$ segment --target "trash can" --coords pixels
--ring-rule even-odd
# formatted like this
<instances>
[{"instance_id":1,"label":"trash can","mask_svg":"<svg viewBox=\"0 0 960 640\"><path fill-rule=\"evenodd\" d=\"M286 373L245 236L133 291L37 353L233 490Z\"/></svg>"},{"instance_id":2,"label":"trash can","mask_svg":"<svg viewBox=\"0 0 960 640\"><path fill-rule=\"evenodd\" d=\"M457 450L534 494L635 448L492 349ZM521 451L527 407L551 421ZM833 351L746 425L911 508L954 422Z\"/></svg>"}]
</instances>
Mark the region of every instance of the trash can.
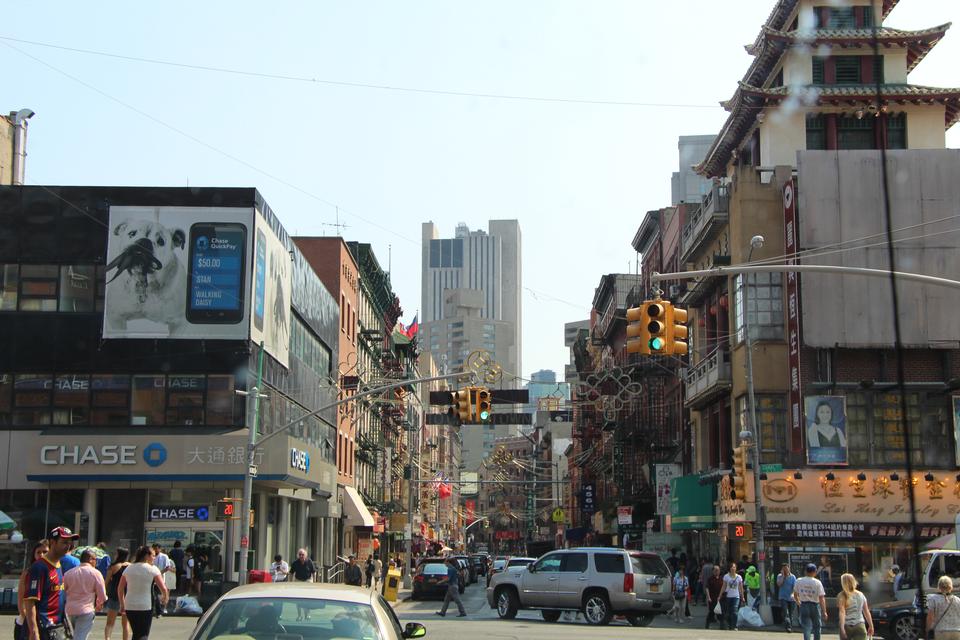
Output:
<instances>
[{"instance_id":1,"label":"trash can","mask_svg":"<svg viewBox=\"0 0 960 640\"><path fill-rule=\"evenodd\" d=\"M384 589L384 596L387 601L396 603L401 580L401 574L398 568L390 568L387 573Z\"/></svg>"},{"instance_id":2,"label":"trash can","mask_svg":"<svg viewBox=\"0 0 960 640\"><path fill-rule=\"evenodd\" d=\"M252 569L248 571L248 583L257 583L272 582L272 576L268 571L259 569Z\"/></svg>"}]
</instances>

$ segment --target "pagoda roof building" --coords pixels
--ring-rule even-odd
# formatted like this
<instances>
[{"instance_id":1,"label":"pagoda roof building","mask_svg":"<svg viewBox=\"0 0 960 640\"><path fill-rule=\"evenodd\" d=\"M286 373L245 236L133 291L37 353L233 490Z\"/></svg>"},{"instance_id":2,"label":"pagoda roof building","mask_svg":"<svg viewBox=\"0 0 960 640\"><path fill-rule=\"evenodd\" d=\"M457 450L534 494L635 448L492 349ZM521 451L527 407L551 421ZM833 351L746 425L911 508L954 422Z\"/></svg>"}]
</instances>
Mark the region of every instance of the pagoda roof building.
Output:
<instances>
[{"instance_id":1,"label":"pagoda roof building","mask_svg":"<svg viewBox=\"0 0 960 640\"><path fill-rule=\"evenodd\" d=\"M918 30L895 29L882 24L899 0L849 0L840 3L823 0L778 0L754 42L744 48L754 58L731 99L720 104L731 113L696 172L709 177L728 177L732 163L746 159L758 166L794 165L796 150L809 149L875 148L944 148L946 131L960 119L960 88L941 88L909 84L907 77L949 30L951 23ZM872 134L875 146L866 146ZM861 122L868 117L876 121Z\"/></svg>"}]
</instances>

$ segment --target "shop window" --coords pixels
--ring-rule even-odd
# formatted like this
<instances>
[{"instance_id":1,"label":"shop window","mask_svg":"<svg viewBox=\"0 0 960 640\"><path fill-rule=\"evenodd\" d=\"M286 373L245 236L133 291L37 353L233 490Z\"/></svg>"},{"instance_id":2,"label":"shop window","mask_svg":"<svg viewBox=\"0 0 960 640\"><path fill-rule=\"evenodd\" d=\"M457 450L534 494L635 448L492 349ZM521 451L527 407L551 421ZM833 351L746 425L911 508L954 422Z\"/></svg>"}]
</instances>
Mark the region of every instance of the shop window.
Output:
<instances>
[{"instance_id":1,"label":"shop window","mask_svg":"<svg viewBox=\"0 0 960 640\"><path fill-rule=\"evenodd\" d=\"M87 424L89 420L90 400L90 377L86 375L62 375L56 377L54 382L53 411L53 425L63 425Z\"/></svg>"},{"instance_id":2,"label":"shop window","mask_svg":"<svg viewBox=\"0 0 960 640\"><path fill-rule=\"evenodd\" d=\"M91 382L91 424L106 426L127 426L131 425L130 414L130 375L93 375Z\"/></svg>"},{"instance_id":3,"label":"shop window","mask_svg":"<svg viewBox=\"0 0 960 640\"><path fill-rule=\"evenodd\" d=\"M0 374L0 425L9 425L11 422L12 400L13 380L13 376L9 374Z\"/></svg>"},{"instance_id":4,"label":"shop window","mask_svg":"<svg viewBox=\"0 0 960 640\"><path fill-rule=\"evenodd\" d=\"M133 377L132 383L131 406L131 425L159 425L164 423L165 411L165 377L161 375L139 375Z\"/></svg>"},{"instance_id":5,"label":"shop window","mask_svg":"<svg viewBox=\"0 0 960 640\"><path fill-rule=\"evenodd\" d=\"M18 292L18 276L19 270L18 265L5 264L7 265L0 265L0 293L0 310L16 310L17 306Z\"/></svg>"},{"instance_id":6,"label":"shop window","mask_svg":"<svg viewBox=\"0 0 960 640\"><path fill-rule=\"evenodd\" d=\"M205 380L203 375L172 375L167 378L167 396L166 423L172 425L199 425L204 423L204 402Z\"/></svg>"},{"instance_id":7,"label":"shop window","mask_svg":"<svg viewBox=\"0 0 960 640\"><path fill-rule=\"evenodd\" d=\"M94 265L68 265L60 267L59 310L69 312L89 312L94 310L94 300L97 287L95 269Z\"/></svg>"},{"instance_id":8,"label":"shop window","mask_svg":"<svg viewBox=\"0 0 960 640\"><path fill-rule=\"evenodd\" d=\"M25 374L15 376L13 400L13 425L49 425L51 421L50 409L53 384L53 378L48 374Z\"/></svg>"},{"instance_id":9,"label":"shop window","mask_svg":"<svg viewBox=\"0 0 960 640\"><path fill-rule=\"evenodd\" d=\"M235 397L233 376L225 375L212 375L207 377L206 419L205 425L234 425L234 411Z\"/></svg>"},{"instance_id":10,"label":"shop window","mask_svg":"<svg viewBox=\"0 0 960 640\"><path fill-rule=\"evenodd\" d=\"M19 309L23 311L57 311L57 288L59 277L59 269L57 265L22 265L20 269Z\"/></svg>"}]
</instances>

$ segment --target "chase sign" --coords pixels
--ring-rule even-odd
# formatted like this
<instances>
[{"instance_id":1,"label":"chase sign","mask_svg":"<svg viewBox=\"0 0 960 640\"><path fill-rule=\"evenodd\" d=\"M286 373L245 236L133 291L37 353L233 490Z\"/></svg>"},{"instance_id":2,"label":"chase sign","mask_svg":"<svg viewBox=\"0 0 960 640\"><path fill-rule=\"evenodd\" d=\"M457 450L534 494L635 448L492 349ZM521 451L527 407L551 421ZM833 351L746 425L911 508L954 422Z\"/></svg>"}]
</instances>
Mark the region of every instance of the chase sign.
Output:
<instances>
[{"instance_id":1,"label":"chase sign","mask_svg":"<svg viewBox=\"0 0 960 640\"><path fill-rule=\"evenodd\" d=\"M310 457L307 451L295 448L290 448L290 467L296 469L305 473L309 473L310 463Z\"/></svg>"}]
</instances>

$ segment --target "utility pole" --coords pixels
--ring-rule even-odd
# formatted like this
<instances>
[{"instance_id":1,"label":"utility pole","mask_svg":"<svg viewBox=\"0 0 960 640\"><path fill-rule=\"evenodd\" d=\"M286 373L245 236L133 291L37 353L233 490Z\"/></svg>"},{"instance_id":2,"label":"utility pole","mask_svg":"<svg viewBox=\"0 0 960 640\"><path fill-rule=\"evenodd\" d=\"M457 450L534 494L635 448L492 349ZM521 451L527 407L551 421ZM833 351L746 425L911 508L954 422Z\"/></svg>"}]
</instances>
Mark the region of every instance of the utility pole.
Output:
<instances>
[{"instance_id":1,"label":"utility pole","mask_svg":"<svg viewBox=\"0 0 960 640\"><path fill-rule=\"evenodd\" d=\"M415 452L419 447L419 425L414 425L415 417L412 401L407 404L407 436L409 453L408 458L408 487L407 522L404 533L405 541L405 566L402 571L404 588L408 589L412 587L412 578L411 574L412 556L413 514L415 509L414 490L420 492L419 475L419 466L415 464ZM412 378L412 365L408 364L408 378ZM418 474L415 481L413 473Z\"/></svg>"},{"instance_id":2,"label":"utility pole","mask_svg":"<svg viewBox=\"0 0 960 640\"><path fill-rule=\"evenodd\" d=\"M259 346L257 379L255 385L249 393L237 392L243 395L253 395L254 400L253 419L250 427L247 448L247 461L248 467L244 476L243 491L240 514L242 535L239 543L240 550L238 568L239 575L238 580L241 585L245 584L247 579L249 539L251 532L250 512L252 507L252 493L253 479L256 473L255 467L257 436L259 426L260 404L262 379L264 359L264 343L262 340Z\"/></svg>"}]
</instances>

